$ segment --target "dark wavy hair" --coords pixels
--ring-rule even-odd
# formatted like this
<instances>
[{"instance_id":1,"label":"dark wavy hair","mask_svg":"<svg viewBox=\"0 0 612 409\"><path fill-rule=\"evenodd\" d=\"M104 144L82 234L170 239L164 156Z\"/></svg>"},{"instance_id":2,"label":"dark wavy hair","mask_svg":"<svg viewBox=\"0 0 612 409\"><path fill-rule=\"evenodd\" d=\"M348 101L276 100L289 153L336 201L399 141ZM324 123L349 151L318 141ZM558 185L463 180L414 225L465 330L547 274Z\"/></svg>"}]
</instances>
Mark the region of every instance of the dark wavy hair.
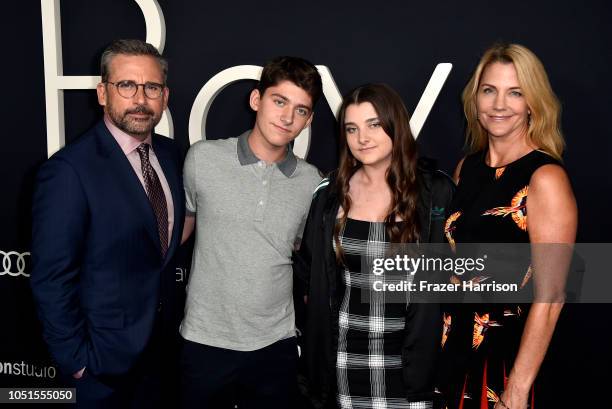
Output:
<instances>
[{"instance_id":1,"label":"dark wavy hair","mask_svg":"<svg viewBox=\"0 0 612 409\"><path fill-rule=\"evenodd\" d=\"M417 146L410 129L408 112L400 96L391 88L384 84L366 84L355 89L345 96L339 112L340 140L340 162L336 180L336 189L338 193L338 198L344 212L342 217L337 221L334 230L334 241L336 245L336 258L339 263L343 263L344 253L338 236L345 226L351 206L351 200L349 194L349 180L362 165L352 154L348 146L345 127L346 110L350 105L368 102L374 107L381 125L386 134L391 138L393 146L392 151L391 163L386 173L386 180L392 195L392 201L385 219L387 235L392 243L402 243L413 242L418 239L418 221L416 210L418 197L417 178ZM402 219L403 223L396 223L396 218Z\"/></svg>"},{"instance_id":2,"label":"dark wavy hair","mask_svg":"<svg viewBox=\"0 0 612 409\"><path fill-rule=\"evenodd\" d=\"M304 59L298 57L284 56L274 58L263 67L260 79L257 85L257 89L262 96L267 88L274 86L281 82L286 80L291 82L302 89L311 97L313 106L316 104L322 93L322 81L319 73L315 65Z\"/></svg>"}]
</instances>

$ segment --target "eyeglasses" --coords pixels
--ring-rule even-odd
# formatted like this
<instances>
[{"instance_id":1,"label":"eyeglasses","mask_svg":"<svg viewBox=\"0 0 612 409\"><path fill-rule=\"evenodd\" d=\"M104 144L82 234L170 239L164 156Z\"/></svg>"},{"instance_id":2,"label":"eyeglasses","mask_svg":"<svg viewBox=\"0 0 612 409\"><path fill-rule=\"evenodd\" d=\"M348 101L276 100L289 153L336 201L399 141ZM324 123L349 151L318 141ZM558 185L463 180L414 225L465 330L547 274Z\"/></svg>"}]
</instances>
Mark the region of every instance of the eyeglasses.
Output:
<instances>
[{"instance_id":1,"label":"eyeglasses","mask_svg":"<svg viewBox=\"0 0 612 409\"><path fill-rule=\"evenodd\" d=\"M119 95L125 98L131 98L135 96L137 92L139 87L142 86L144 91L145 96L150 99L156 99L162 96L165 85L157 83L151 82L147 82L143 84L137 84L136 82L129 80L125 80L121 81L115 82L106 81L107 84L110 84L115 86Z\"/></svg>"}]
</instances>

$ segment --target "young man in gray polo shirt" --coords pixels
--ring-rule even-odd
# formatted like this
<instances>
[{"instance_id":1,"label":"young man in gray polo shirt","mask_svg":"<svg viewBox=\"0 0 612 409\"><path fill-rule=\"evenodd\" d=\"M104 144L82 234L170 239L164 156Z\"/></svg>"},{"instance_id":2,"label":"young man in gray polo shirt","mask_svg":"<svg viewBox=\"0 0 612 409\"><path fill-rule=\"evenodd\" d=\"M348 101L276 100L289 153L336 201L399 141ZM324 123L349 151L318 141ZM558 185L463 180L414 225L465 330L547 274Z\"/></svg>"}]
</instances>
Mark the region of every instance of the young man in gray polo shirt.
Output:
<instances>
[{"instance_id":1,"label":"young man in gray polo shirt","mask_svg":"<svg viewBox=\"0 0 612 409\"><path fill-rule=\"evenodd\" d=\"M186 222L187 235L197 228L184 319L180 329L185 341L181 364L183 408L217 408L224 400L223 391L234 390L240 408L292 408L296 386L296 367L297 355L292 288L292 251L300 239L314 190L321 179L316 168L294 155L289 145L312 120L314 104L322 93L321 79L315 66L301 58L279 57L265 65L257 88L250 94L250 106L256 113L254 128L235 139L200 141L192 146L185 161L184 178L188 216Z\"/></svg>"}]
</instances>

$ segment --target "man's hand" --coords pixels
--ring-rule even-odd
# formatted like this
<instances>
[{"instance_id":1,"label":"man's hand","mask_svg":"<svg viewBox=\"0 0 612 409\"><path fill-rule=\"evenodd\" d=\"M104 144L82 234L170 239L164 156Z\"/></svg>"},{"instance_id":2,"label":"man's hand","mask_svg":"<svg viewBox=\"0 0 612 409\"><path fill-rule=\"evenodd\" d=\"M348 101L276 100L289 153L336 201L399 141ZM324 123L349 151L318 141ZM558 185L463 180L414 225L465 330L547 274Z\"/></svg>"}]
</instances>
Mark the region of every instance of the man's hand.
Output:
<instances>
[{"instance_id":1,"label":"man's hand","mask_svg":"<svg viewBox=\"0 0 612 409\"><path fill-rule=\"evenodd\" d=\"M78 379L82 378L83 375L86 368L84 366L82 369L72 375L74 379Z\"/></svg>"}]
</instances>

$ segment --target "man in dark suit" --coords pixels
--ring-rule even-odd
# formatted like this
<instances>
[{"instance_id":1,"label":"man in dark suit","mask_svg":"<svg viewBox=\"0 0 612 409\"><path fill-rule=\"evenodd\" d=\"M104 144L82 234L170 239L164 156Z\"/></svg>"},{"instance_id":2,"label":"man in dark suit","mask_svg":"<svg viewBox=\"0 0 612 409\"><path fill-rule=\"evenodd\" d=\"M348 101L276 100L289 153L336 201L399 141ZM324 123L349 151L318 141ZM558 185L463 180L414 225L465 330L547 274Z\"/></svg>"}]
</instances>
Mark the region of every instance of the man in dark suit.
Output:
<instances>
[{"instance_id":1,"label":"man in dark suit","mask_svg":"<svg viewBox=\"0 0 612 409\"><path fill-rule=\"evenodd\" d=\"M174 374L162 360L174 357L171 340L177 339L176 309L174 293L175 271L172 260L180 241L184 217L184 196L181 178L181 157L173 141L152 132L167 105L169 92L166 85L167 63L153 46L138 40L117 40L105 50L101 59L102 82L97 86L98 101L104 109L104 119L78 139L52 156L39 170L33 204L33 231L31 284L48 347L59 368L76 388L77 405L81 407L153 407L162 403L160 392L171 390Z\"/></svg>"}]
</instances>

